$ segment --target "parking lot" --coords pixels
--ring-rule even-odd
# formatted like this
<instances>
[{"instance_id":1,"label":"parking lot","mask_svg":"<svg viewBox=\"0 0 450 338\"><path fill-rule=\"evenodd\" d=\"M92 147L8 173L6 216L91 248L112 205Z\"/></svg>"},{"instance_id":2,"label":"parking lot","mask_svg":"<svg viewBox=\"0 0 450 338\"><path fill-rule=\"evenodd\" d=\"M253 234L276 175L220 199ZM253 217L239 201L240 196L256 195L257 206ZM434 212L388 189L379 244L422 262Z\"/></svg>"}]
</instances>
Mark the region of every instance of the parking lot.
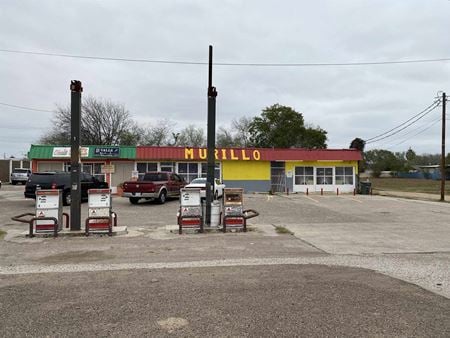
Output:
<instances>
[{"instance_id":1,"label":"parking lot","mask_svg":"<svg viewBox=\"0 0 450 338\"><path fill-rule=\"evenodd\" d=\"M246 194L244 203L246 208L254 209L260 212L260 217L249 220L249 224L256 233L275 236L275 226L287 227L297 237L326 253L337 254L429 253L450 251L450 228L447 224L450 213L450 204L420 201L388 197L360 195L312 195L296 194L286 195ZM113 200L113 209L118 215L119 225L127 226L129 232L128 237L148 237L156 239L178 239L179 235L168 232L169 226L176 226L176 214L180 203L176 200L169 200L164 206L150 201L144 201L138 205L131 205L127 199L115 196ZM18 231L26 231L26 225L10 221L12 216L27 212L34 212L34 200L23 199L23 186L13 186L5 185L0 192L0 226L11 234L6 239L17 235ZM87 203L82 203L82 220L87 216ZM65 206L64 211L70 213L70 208ZM195 238L192 234L184 237Z\"/></svg>"},{"instance_id":2,"label":"parking lot","mask_svg":"<svg viewBox=\"0 0 450 338\"><path fill-rule=\"evenodd\" d=\"M283 276L282 271L290 271L292 266L317 266L317 278L335 273L342 277L342 288L351 274L347 268L360 269L364 287L360 296L365 300L374 290L368 281L379 278L367 271L373 270L398 280L380 278L376 288L380 294L386 290L387 294L374 301L388 304L389 297L411 297L412 303L419 302L430 290L437 298L428 315L437 317L440 331L449 329L450 293L450 228L448 221L450 214L450 204L411 200L391 197L352 195L307 195L299 194L286 195L246 194L244 202L246 207L259 211L261 215L249 221L250 232L244 233L179 234L170 231L176 224L177 199L162 205L148 202L132 206L126 198L113 197L113 209L118 215L119 225L127 226L129 234L112 237L105 236L44 238L26 238L20 234L27 230L27 225L10 221L12 216L34 210L34 201L22 198L23 186L4 185L0 191L0 229L7 232L0 246L0 275L5 275L3 286L26 284L33 279L32 275L37 273L42 284L48 275L55 275L63 283L56 288L70 288L66 273L70 272L77 278L89 273L92 289L99 288L98 283L112 273L131 285L133 280L150 271L156 273L149 279L166 280L171 271L177 276L184 271L209 271L213 274L225 275L230 272L242 286L249 282L244 277L250 270L253 278L260 273L278 273L278 280L269 290L280 283L292 283L286 278L305 278L301 271L314 275L311 271L303 269ZM207 286L203 281L180 278L180 283L187 283L193 287ZM279 234L275 227L283 227L294 234ZM323 266L345 269L332 272L320 270ZM329 306L317 289L318 304L323 301L323 306ZM392 317L404 309L396 305L392 309ZM86 203L82 207L82 220L87 216ZM417 322L417 318L399 318L399 320ZM83 297L84 302L89 302L89 297ZM161 269L169 269L164 275ZM128 332L125 325L122 333ZM237 278L238 271L243 279ZM404 281L421 287L411 286ZM63 298L70 303L74 300Z\"/></svg>"}]
</instances>

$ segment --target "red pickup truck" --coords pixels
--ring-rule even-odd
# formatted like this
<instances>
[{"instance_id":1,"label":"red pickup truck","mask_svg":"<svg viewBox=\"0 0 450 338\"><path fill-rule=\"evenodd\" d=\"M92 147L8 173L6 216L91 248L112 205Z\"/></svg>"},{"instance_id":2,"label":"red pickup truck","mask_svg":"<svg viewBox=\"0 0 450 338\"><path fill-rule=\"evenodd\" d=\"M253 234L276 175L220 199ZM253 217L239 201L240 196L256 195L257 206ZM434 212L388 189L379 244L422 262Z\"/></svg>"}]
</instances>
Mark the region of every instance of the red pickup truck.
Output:
<instances>
[{"instance_id":1,"label":"red pickup truck","mask_svg":"<svg viewBox=\"0 0 450 338\"><path fill-rule=\"evenodd\" d=\"M155 199L161 204L165 203L166 199L169 197L178 197L180 194L180 189L184 187L187 183L183 178L176 174L167 172L147 172L137 181L127 181L123 183L123 197L129 198L131 204L137 204L140 199Z\"/></svg>"}]
</instances>

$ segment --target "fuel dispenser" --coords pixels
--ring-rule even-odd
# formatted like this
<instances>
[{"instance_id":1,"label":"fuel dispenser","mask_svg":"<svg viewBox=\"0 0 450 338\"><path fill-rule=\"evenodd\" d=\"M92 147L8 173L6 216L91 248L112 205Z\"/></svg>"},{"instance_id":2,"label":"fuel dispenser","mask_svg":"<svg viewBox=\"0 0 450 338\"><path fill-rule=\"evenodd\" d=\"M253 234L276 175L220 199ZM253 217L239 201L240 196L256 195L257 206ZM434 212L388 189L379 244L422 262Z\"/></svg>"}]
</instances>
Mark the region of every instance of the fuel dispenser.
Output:
<instances>
[{"instance_id":1,"label":"fuel dispenser","mask_svg":"<svg viewBox=\"0 0 450 338\"><path fill-rule=\"evenodd\" d=\"M248 209L244 210L243 201L243 196L244 190L241 188L225 188L223 195L223 232L226 232L227 228L236 229L242 229L245 233L247 230L247 219L249 219L257 216L260 214L258 212L252 209Z\"/></svg>"},{"instance_id":2,"label":"fuel dispenser","mask_svg":"<svg viewBox=\"0 0 450 338\"><path fill-rule=\"evenodd\" d=\"M107 233L110 237L112 234L113 221L115 227L117 224L117 215L111 210L112 204L112 200L111 193L110 189L88 189L88 217L85 223L85 233L87 237L91 233Z\"/></svg>"},{"instance_id":3,"label":"fuel dispenser","mask_svg":"<svg viewBox=\"0 0 450 338\"><path fill-rule=\"evenodd\" d=\"M182 234L183 229L196 229L203 233L203 220L201 200L201 192L200 188L181 188L180 191L180 208L177 215L178 216L179 234Z\"/></svg>"},{"instance_id":4,"label":"fuel dispenser","mask_svg":"<svg viewBox=\"0 0 450 338\"><path fill-rule=\"evenodd\" d=\"M36 234L41 233L56 233L62 230L63 216L63 210L62 195L60 190L36 190L36 204L35 217L33 222L34 224L34 231ZM30 235L32 236L33 224L30 222Z\"/></svg>"},{"instance_id":5,"label":"fuel dispenser","mask_svg":"<svg viewBox=\"0 0 450 338\"><path fill-rule=\"evenodd\" d=\"M246 219L244 214L243 205L243 188L225 188L223 195L223 232L226 232L227 227L230 228L242 228L245 233L246 231Z\"/></svg>"},{"instance_id":6,"label":"fuel dispenser","mask_svg":"<svg viewBox=\"0 0 450 338\"><path fill-rule=\"evenodd\" d=\"M23 223L27 223L29 226L29 237L33 237L37 234L53 234L54 238L58 236L58 232L62 230L63 226L63 217L66 221L66 228L69 228L69 215L63 212L62 195L60 190L36 190L36 202L35 213L25 213L11 218L12 220ZM24 218L30 216L32 218Z\"/></svg>"}]
</instances>

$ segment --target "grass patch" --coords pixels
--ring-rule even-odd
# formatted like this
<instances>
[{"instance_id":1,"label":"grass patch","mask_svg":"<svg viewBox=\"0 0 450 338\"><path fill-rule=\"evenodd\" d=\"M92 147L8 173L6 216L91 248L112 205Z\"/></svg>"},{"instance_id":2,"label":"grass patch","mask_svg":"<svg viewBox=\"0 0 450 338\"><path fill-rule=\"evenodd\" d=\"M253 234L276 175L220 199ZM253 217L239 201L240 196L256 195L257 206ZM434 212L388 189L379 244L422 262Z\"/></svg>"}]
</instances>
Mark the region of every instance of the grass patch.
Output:
<instances>
[{"instance_id":1,"label":"grass patch","mask_svg":"<svg viewBox=\"0 0 450 338\"><path fill-rule=\"evenodd\" d=\"M292 235L295 234L288 229L282 226L277 226L276 225L275 230L278 234L287 234Z\"/></svg>"},{"instance_id":2,"label":"grass patch","mask_svg":"<svg viewBox=\"0 0 450 338\"><path fill-rule=\"evenodd\" d=\"M3 237L8 233L6 231L2 230L0 230L0 240L4 238Z\"/></svg>"},{"instance_id":3,"label":"grass patch","mask_svg":"<svg viewBox=\"0 0 450 338\"><path fill-rule=\"evenodd\" d=\"M372 182L372 188L375 190L396 191L425 193L436 194L440 194L440 180L422 179L393 178L371 178L369 182ZM446 181L446 186L445 193L450 195L450 181Z\"/></svg>"}]
</instances>

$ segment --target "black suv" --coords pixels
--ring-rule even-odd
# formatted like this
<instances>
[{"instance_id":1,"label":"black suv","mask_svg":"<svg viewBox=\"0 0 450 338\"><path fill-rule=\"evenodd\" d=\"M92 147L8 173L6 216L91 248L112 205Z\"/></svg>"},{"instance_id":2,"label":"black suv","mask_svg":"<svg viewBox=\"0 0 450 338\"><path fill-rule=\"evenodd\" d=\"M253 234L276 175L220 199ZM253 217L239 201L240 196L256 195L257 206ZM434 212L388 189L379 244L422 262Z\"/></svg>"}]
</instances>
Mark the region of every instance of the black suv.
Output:
<instances>
[{"instance_id":1,"label":"black suv","mask_svg":"<svg viewBox=\"0 0 450 338\"><path fill-rule=\"evenodd\" d=\"M35 189L57 189L62 190L63 205L70 205L71 201L71 190L70 186L71 184L70 173L66 172L42 172L38 173L33 173L27 181L24 194L25 198L36 198ZM108 183L99 181L98 179L89 174L81 173L81 198L87 201L88 195L88 189L99 189L108 188Z\"/></svg>"}]
</instances>

